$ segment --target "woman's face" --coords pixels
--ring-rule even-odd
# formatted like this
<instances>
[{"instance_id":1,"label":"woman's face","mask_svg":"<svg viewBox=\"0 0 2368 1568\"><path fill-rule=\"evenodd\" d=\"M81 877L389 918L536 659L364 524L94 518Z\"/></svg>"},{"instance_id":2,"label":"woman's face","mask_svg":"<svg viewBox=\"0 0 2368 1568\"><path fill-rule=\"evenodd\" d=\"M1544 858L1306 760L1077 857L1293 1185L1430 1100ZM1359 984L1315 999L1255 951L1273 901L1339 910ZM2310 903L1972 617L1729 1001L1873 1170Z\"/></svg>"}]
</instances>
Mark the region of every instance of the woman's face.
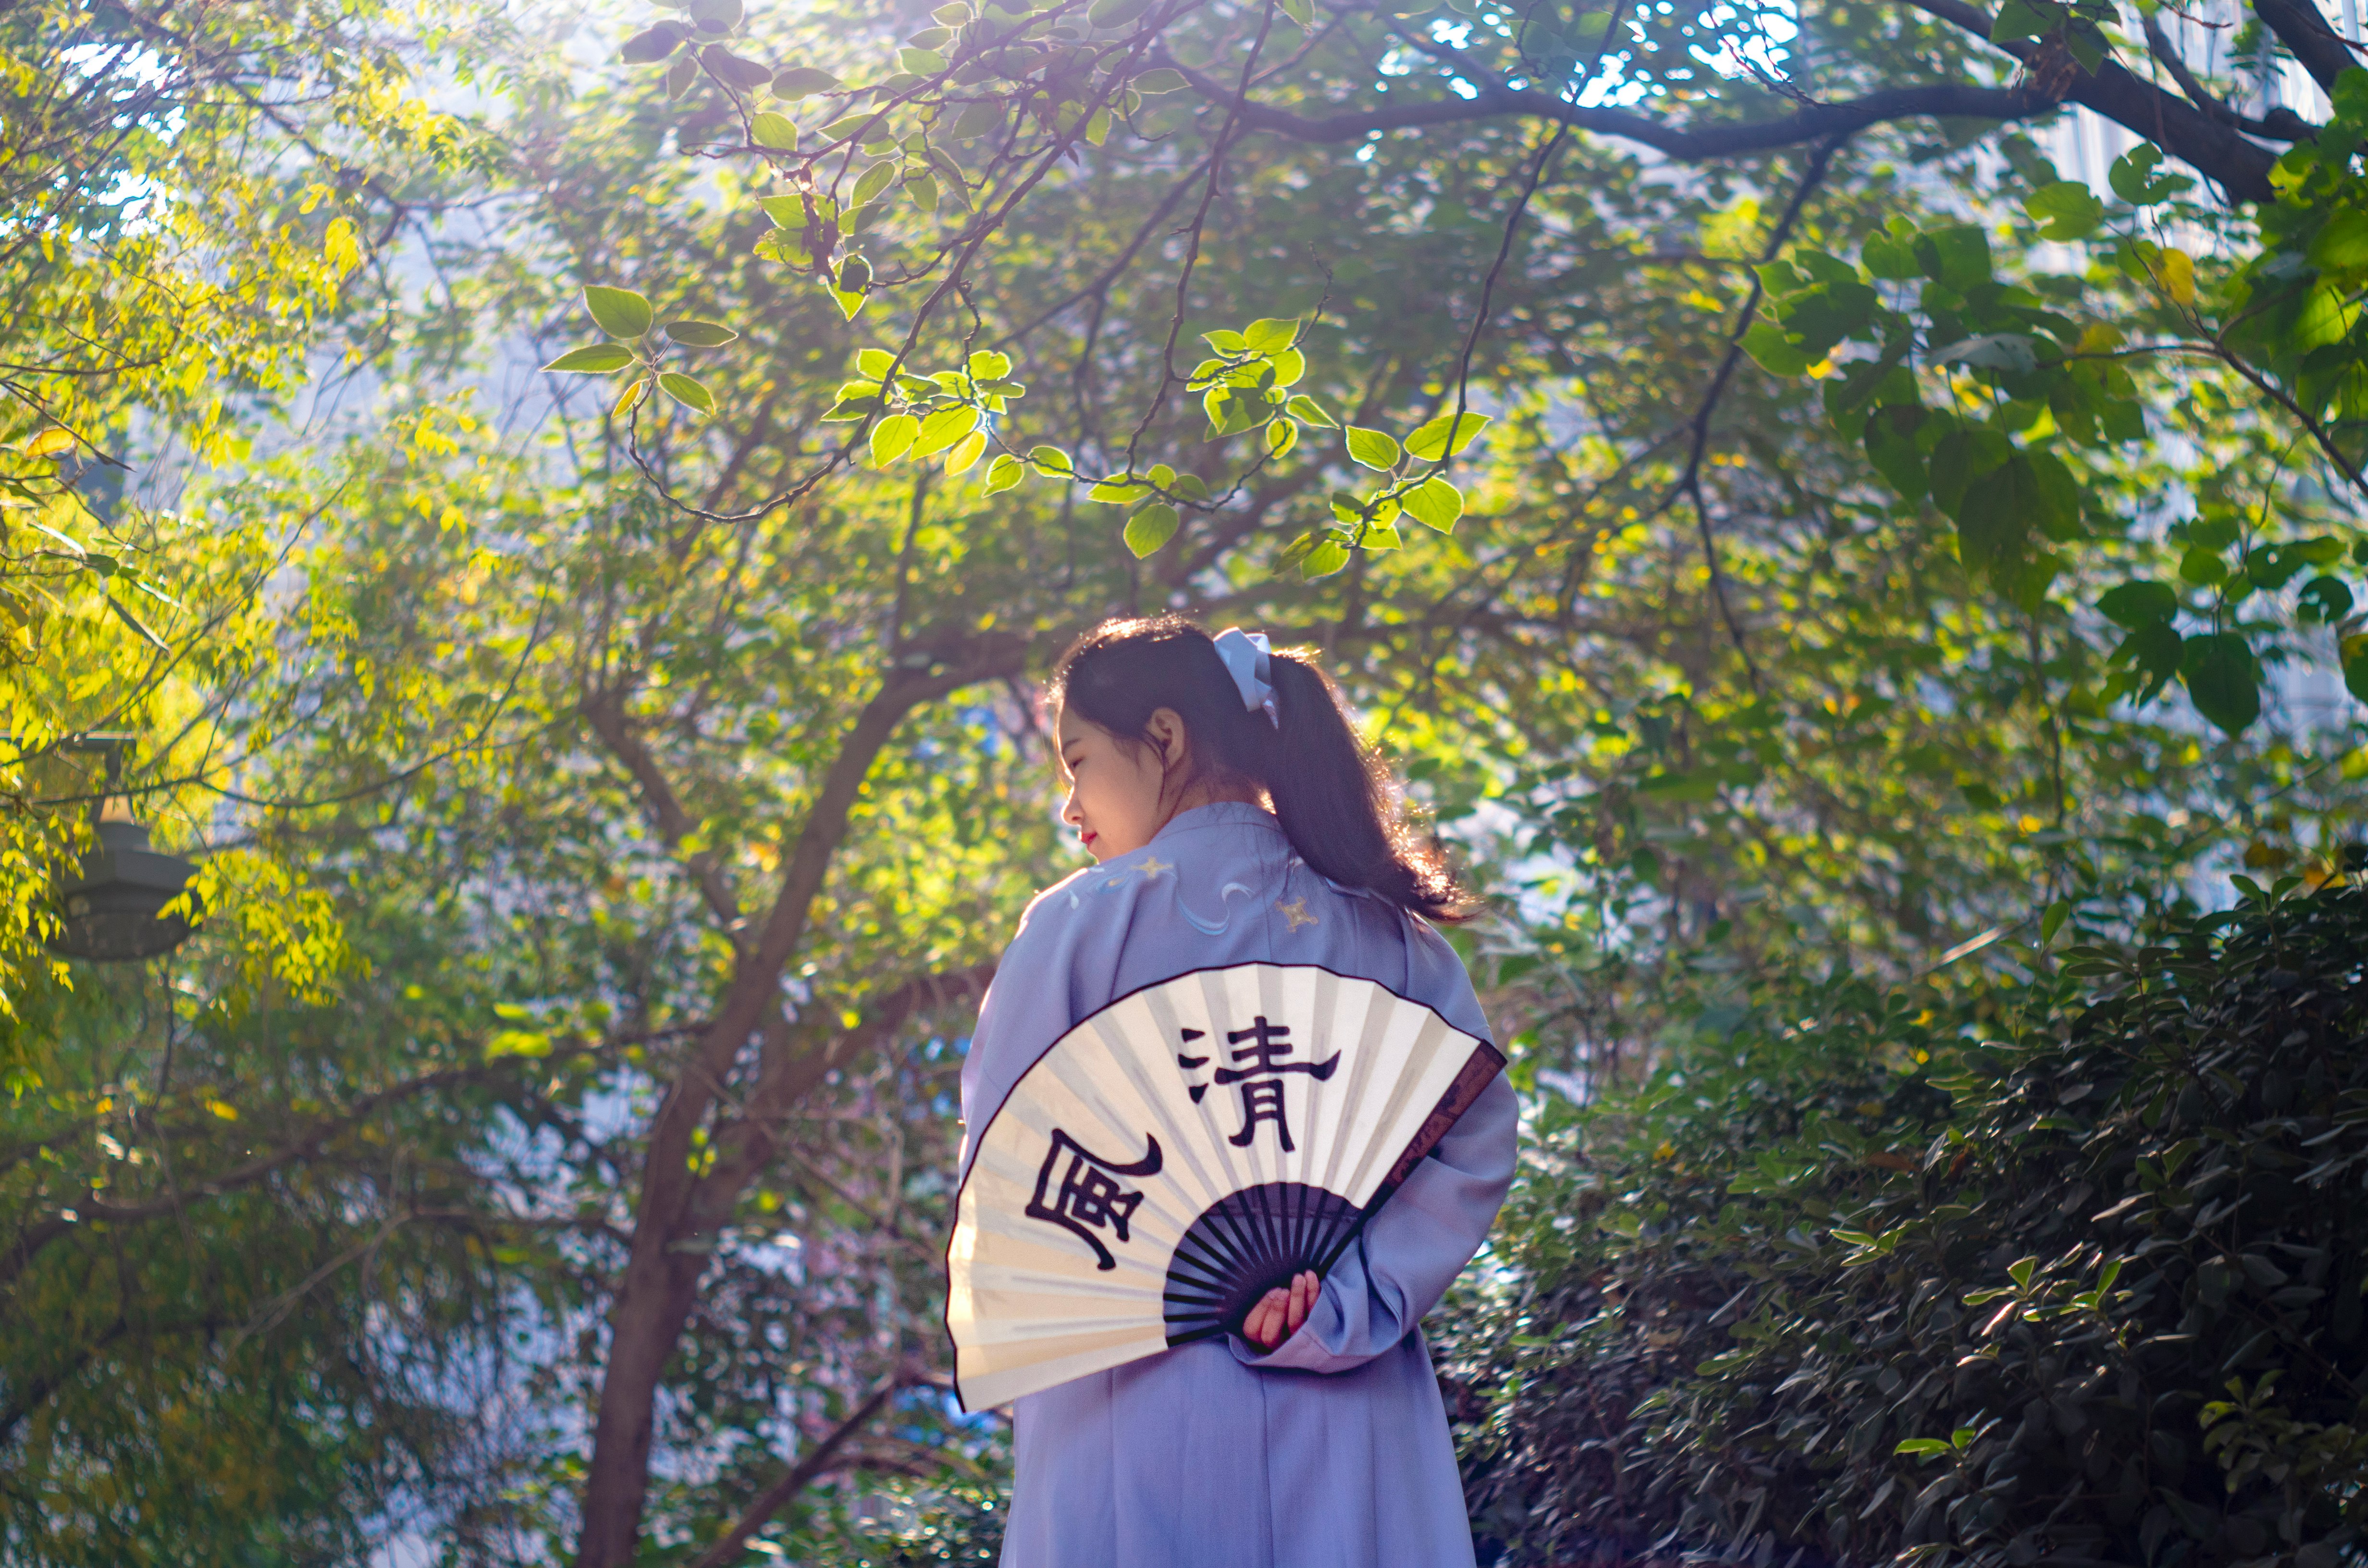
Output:
<instances>
[{"instance_id":1,"label":"woman's face","mask_svg":"<svg viewBox=\"0 0 2368 1568\"><path fill-rule=\"evenodd\" d=\"M1169 766L1183 756L1181 719L1168 709L1156 710L1149 724L1151 744L1127 746L1105 730L1064 707L1056 729L1064 776L1070 787L1062 819L1076 829L1082 845L1099 863L1144 846L1173 814L1164 791Z\"/></svg>"}]
</instances>

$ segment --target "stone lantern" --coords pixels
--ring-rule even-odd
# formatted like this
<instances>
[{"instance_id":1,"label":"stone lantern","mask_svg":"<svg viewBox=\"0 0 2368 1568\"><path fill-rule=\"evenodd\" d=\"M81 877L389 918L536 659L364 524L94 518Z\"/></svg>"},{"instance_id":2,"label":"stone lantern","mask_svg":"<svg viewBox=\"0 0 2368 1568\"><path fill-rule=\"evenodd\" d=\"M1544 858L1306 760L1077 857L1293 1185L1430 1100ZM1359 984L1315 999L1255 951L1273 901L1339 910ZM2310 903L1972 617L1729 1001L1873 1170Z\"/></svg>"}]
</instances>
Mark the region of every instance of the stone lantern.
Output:
<instances>
[{"instance_id":1,"label":"stone lantern","mask_svg":"<svg viewBox=\"0 0 2368 1568\"><path fill-rule=\"evenodd\" d=\"M107 758L107 784L95 825L97 843L56 890L63 918L47 946L63 955L102 962L141 960L170 951L188 939L193 928L189 919L178 915L160 919L160 911L182 894L197 869L189 860L154 850L146 828L133 818L127 798L120 791L123 756L131 736L97 735L68 743L64 749L103 752Z\"/></svg>"}]
</instances>

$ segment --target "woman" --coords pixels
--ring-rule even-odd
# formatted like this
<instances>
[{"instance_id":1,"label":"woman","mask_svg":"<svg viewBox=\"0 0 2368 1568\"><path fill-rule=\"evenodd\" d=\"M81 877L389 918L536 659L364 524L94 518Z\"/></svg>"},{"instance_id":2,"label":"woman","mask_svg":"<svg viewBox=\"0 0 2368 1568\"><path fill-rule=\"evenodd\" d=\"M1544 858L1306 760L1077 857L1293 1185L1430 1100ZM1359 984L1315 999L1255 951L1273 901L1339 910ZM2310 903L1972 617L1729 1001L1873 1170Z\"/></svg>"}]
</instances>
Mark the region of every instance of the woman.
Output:
<instances>
[{"instance_id":1,"label":"woman","mask_svg":"<svg viewBox=\"0 0 2368 1568\"><path fill-rule=\"evenodd\" d=\"M1047 1045L1119 996L1185 972L1241 963L1312 964L1380 983L1482 1040L1489 1030L1459 958L1427 922L1461 918L1464 900L1438 857L1406 832L1388 774L1360 744L1331 684L1313 665L1235 631L1212 637L1181 617L1104 622L1069 648L1051 683L1071 824L1097 862L1032 902L985 1001L962 1074L963 1117L973 1136ZM1516 1097L1500 1074L1374 1217L1326 1279L1304 1274L1252 1307L1239 1335L1187 1345L1017 1401L1014 1411L1017 1481L1002 1561L1012 1568L1470 1568L1474 1553L1440 1394L1417 1325L1484 1240L1508 1185L1514 1159Z\"/></svg>"}]
</instances>

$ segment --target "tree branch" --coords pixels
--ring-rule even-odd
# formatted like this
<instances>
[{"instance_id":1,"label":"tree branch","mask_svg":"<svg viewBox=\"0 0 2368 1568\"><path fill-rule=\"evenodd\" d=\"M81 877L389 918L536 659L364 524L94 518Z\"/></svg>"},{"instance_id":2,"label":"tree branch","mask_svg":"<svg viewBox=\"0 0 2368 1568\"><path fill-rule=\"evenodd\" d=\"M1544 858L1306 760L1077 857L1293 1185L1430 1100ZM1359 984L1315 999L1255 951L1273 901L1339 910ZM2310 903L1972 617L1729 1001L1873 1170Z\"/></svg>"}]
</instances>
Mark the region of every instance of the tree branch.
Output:
<instances>
[{"instance_id":1,"label":"tree branch","mask_svg":"<svg viewBox=\"0 0 2368 1568\"><path fill-rule=\"evenodd\" d=\"M1245 127L1304 142L1338 143L1378 131L1517 116L1563 120L1573 127L1650 146L1670 157L1690 163L1766 151L1850 133L1887 120L1932 116L2015 120L2051 112L2056 102L2033 90L1942 84L1888 89L1843 102L1807 107L1776 119L1675 126L1615 109L1575 105L1539 91L1481 85L1473 98L1453 97L1338 113L1313 119L1269 106L1236 99L1229 89L1171 58L1162 62L1179 71L1204 99L1238 108Z\"/></svg>"},{"instance_id":2,"label":"tree branch","mask_svg":"<svg viewBox=\"0 0 2368 1568\"><path fill-rule=\"evenodd\" d=\"M2213 94L2194 74L2161 26L2157 15L2146 14L2141 20L2151 54L2161 62L2191 102L2210 118L2250 135L2290 142L2309 139L2317 129L2290 109L2279 106L2259 120L2241 114L2223 99Z\"/></svg>"},{"instance_id":3,"label":"tree branch","mask_svg":"<svg viewBox=\"0 0 2368 1568\"><path fill-rule=\"evenodd\" d=\"M697 831L698 824L690 816L653 754L634 731L626 713L623 694L615 688L588 692L579 706L593 731L633 778L641 793L645 816L669 851L678 853L680 844ZM746 922L736 892L715 853L703 849L683 859L684 867L692 874L708 906L737 946Z\"/></svg>"},{"instance_id":4,"label":"tree branch","mask_svg":"<svg viewBox=\"0 0 2368 1568\"><path fill-rule=\"evenodd\" d=\"M1518 116L1557 119L1582 130L1649 146L1677 160L1693 162L1753 153L1858 132L1879 123L1930 115L2018 121L2051 113L2066 99L2081 104L2154 142L2214 180L2236 201L2264 201L2275 197L2267 176L2274 155L2246 139L2243 130L2107 61L2096 74L2077 72L2062 98L2029 85L2000 88L1943 83L1887 89L1839 103L1809 106L1772 119L1676 126L1617 109L1571 105L1544 93L1476 81L1474 96L1393 105L1313 119L1241 98L1218 83L1164 54L1159 62L1178 69L1205 99L1235 108L1245 127L1304 142L1338 143L1378 131ZM1987 40L1990 18L1967 0L1908 0L1916 7ZM2310 132L2307 121L2281 115L2261 120L2260 133L2294 141ZM2021 62L2031 59L2032 45L1994 45ZM2298 19L2293 23L2307 48L2319 37ZM2304 7L2304 0L2260 0L2260 5Z\"/></svg>"},{"instance_id":5,"label":"tree branch","mask_svg":"<svg viewBox=\"0 0 2368 1568\"><path fill-rule=\"evenodd\" d=\"M753 940L743 943L716 1017L666 1092L649 1129L629 1257L612 1299L610 1354L602 1377L576 1560L580 1568L617 1568L632 1557L647 1490L655 1392L693 1306L706 1255L678 1246L699 1180L692 1175L692 1140L723 1089L734 1058L780 1007L779 982L803 933L865 780L905 715L964 686L1019 669L1026 643L1010 634L909 642L916 665L894 670L850 725L788 853L773 903Z\"/></svg>"},{"instance_id":6,"label":"tree branch","mask_svg":"<svg viewBox=\"0 0 2368 1568\"><path fill-rule=\"evenodd\" d=\"M2252 9L2264 24L2271 28L2324 90L2331 91L2338 75L2357 63L2351 48L2310 0L2252 0Z\"/></svg>"},{"instance_id":7,"label":"tree branch","mask_svg":"<svg viewBox=\"0 0 2368 1568\"><path fill-rule=\"evenodd\" d=\"M1744 354L1744 340L1755 321L1766 290L1757 268L1722 359L1689 427L1690 448L1686 468L1656 510L1665 509L1681 494L1688 496L1693 506L1713 599L1756 696L1762 691L1762 680L1727 594L1725 574L1701 482L1701 469L1707 451L1713 415ZM1784 211L1771 232L1762 253L1763 265L1781 254L1812 194L1823 184L1833 158L1848 138L1839 135L1820 144L1813 153Z\"/></svg>"},{"instance_id":8,"label":"tree branch","mask_svg":"<svg viewBox=\"0 0 2368 1568\"><path fill-rule=\"evenodd\" d=\"M694 1560L689 1568L723 1568L737 1558L747 1541L772 1516L828 1469L838 1449L870 1422L894 1393L927 1379L902 1371L883 1380L861 1404L776 1481L760 1493L734 1524L706 1551Z\"/></svg>"},{"instance_id":9,"label":"tree branch","mask_svg":"<svg viewBox=\"0 0 2368 1568\"><path fill-rule=\"evenodd\" d=\"M674 1242L708 1233L725 1221L750 1181L774 1159L780 1126L795 1107L831 1072L841 1069L895 1033L916 1016L939 1012L957 1002L983 994L997 966L993 960L914 980L873 1001L858 1026L800 1050L811 1038L774 1017L766 1028L757 1084L738 1117L714 1134L715 1160L688 1207L684 1231Z\"/></svg>"},{"instance_id":10,"label":"tree branch","mask_svg":"<svg viewBox=\"0 0 2368 1568\"><path fill-rule=\"evenodd\" d=\"M74 1202L74 1211L80 1217L117 1223L140 1221L179 1211L194 1202L224 1195L255 1185L289 1165L313 1156L331 1139L399 1100L446 1086L488 1079L516 1071L515 1059L493 1064L448 1070L424 1075L366 1096L343 1112L319 1119L293 1142L208 1177L175 1188L164 1196L134 1203L112 1203L93 1191ZM14 1282L43 1247L80 1222L56 1215L25 1227L0 1260L0 1290Z\"/></svg>"},{"instance_id":11,"label":"tree branch","mask_svg":"<svg viewBox=\"0 0 2368 1568\"><path fill-rule=\"evenodd\" d=\"M2219 184L2233 200L2270 201L2276 196L2268 176L2275 156L2180 97L2141 79L2110 60L2094 75L2076 71L2065 96L2160 146ZM1989 15L1968 0L1907 0L1911 6L1988 41L1990 24ZM2027 64L2036 51L2029 44L2015 42L1992 46Z\"/></svg>"}]
</instances>

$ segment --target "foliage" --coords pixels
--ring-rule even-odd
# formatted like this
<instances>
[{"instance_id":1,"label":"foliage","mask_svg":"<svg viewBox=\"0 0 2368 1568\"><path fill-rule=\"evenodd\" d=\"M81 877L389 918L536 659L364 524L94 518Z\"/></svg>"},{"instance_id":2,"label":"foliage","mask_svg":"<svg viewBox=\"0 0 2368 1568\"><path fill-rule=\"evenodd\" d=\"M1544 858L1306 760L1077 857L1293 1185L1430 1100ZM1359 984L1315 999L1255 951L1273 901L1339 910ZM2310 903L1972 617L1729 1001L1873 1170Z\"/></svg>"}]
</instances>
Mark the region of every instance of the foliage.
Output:
<instances>
[{"instance_id":1,"label":"foliage","mask_svg":"<svg viewBox=\"0 0 2368 1568\"><path fill-rule=\"evenodd\" d=\"M274 614L258 597L324 498L253 532L176 501L169 477L125 483L143 459L211 466L245 460L260 425L306 386L319 324L372 281L361 269L374 196L347 156L396 170L454 154L452 124L403 95L404 48L417 37L375 5L237 4L183 8L46 0L0 11L0 210L10 214L0 271L0 1011L48 970L39 958L48 872L84 844L99 775L73 736L130 731L142 738L129 784L179 836L194 832L200 806L185 786L220 762L218 725L230 693L250 689L269 662ZM279 946L312 968L335 964L335 936L254 910ZM219 908L235 903L241 877L225 865L212 881ZM440 33L434 6L416 24Z\"/></svg>"},{"instance_id":2,"label":"foliage","mask_svg":"<svg viewBox=\"0 0 2368 1568\"><path fill-rule=\"evenodd\" d=\"M1500 1252L1505 1270L1458 1326L1452 1358L1479 1419L1466 1444L1476 1516L1520 1563L1705 1550L1730 1560L1941 1558L1991 1564L2071 1560L2142 1563L2340 1561L2361 1528L2362 1207L2348 1199L2368 1151L2361 1137L2368 892L2339 885L2305 896L2291 880L2224 915L2165 919L2131 948L2093 941L2024 952L2028 977L1998 984L1991 1040L1930 993L1849 980L1760 993L1751 1022L1668 1072L1632 1103L1557 1114L1533 1150Z\"/></svg>"},{"instance_id":3,"label":"foliage","mask_svg":"<svg viewBox=\"0 0 2368 1568\"><path fill-rule=\"evenodd\" d=\"M1837 955L1871 974L1925 967L2062 903L2095 934L2157 919L2199 866L2321 861L2352 828L2357 718L2263 704L2226 736L2133 704L2118 617L2211 636L2232 599L2167 587L2193 540L2159 538L2169 494L2239 510L2300 594L2291 617L2245 631L2255 661L2340 665L2340 587L2358 574L2308 554L2357 535L2288 459L2290 415L2226 361L2206 376L2143 356L2041 419L1999 392L1995 368L1952 360L1922 299L1836 260L1911 337L1918 403L2007 436L2007 469L2079 484L2076 539L2037 595L1963 556L1961 518L1888 482L1829 389L1861 387L1838 335L1825 358L1761 369L1759 314L1804 349L1818 310L1857 299L1821 258L1974 226L1987 236L1989 291L1962 309L2033 324L2014 290L2089 324L2160 309L2123 273L2058 300L2025 198L2059 230L2087 211L2013 139L1888 112L1837 141L1763 74L1793 67L1846 119L1864 96L2020 121L2053 111L1961 17L1846 4L1814 17L1814 74L1789 10L1468 10L1423 17L1223 6L674 8L410 39L368 8L318 62L302 35L217 57L290 74L189 127L252 131L254 203L220 209L240 266L318 268L312 313L254 309L285 357L189 393L255 443L211 447L171 534L181 554L142 577L190 606L149 708L127 707L151 769L134 781L167 840L206 853L208 922L152 992L72 971L9 1040L40 1082L6 1106L9 1301L100 1301L118 1278L154 1281L122 1320L154 1346L150 1381L115 1315L54 1311L8 1343L6 1458L63 1501L51 1561L119 1561L213 1485L226 1558L277 1528L357 1558L400 1524L458 1561L695 1562L864 1400L939 1355L939 1241L967 1012L1026 894L1075 863L1059 843L1028 684L1075 628L1103 613L1174 605L1317 645L1511 916L1474 952L1531 1093L1601 1088L1653 1065L1700 1073L1755 995ZM828 1561L988 1551L1000 1438L916 1394L848 1436L820 1483L753 1528L758 1547ZM256 1456L246 1487L156 1447L157 1412L201 1412ZM2140 129L2266 200L2270 155L2222 150L2147 97ZM2253 217L2200 201L2178 207L2204 287L2255 246ZM185 415L172 388L126 381L120 425L147 479L174 472L138 440ZM82 650L41 644L40 680L99 683ZM2087 45L2043 2L2014 50ZM1804 1077L1795 1095L1847 1125L1864 1096ZM437 44L441 98L483 119L432 113L412 69ZM1952 1022L1983 1015L1944 971L1925 1003ZM71 778L38 797L44 833L79 817ZM1796 1113L1774 1108L1726 1135L1791 1139ZM8 891L36 910L46 861L25 859ZM2081 410L2145 437L2087 441ZM119 532L163 526L154 509L108 513Z\"/></svg>"}]
</instances>

